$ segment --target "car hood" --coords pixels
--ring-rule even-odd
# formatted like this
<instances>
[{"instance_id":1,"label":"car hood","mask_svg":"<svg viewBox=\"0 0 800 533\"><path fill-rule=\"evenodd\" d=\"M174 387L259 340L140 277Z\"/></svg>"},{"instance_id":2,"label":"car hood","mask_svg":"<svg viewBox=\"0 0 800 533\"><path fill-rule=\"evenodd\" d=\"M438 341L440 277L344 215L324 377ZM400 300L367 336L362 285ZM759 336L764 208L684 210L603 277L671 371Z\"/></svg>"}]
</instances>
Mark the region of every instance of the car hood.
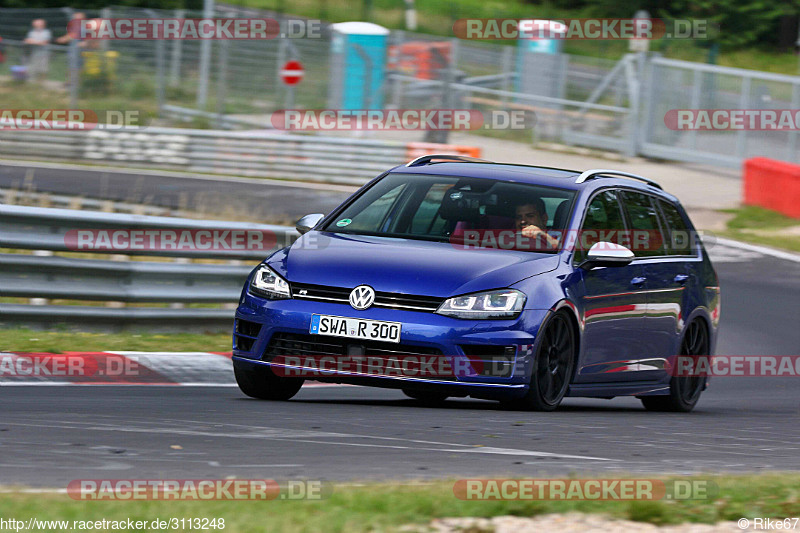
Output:
<instances>
[{"instance_id":1,"label":"car hood","mask_svg":"<svg viewBox=\"0 0 800 533\"><path fill-rule=\"evenodd\" d=\"M291 246L276 253L268 259L268 264L290 282L350 288L363 284L369 285L377 291L444 297L484 290L508 287L522 279L553 270L558 266L559 255L520 251L490 249L466 250L448 243L423 241L395 238L339 234L313 231L304 235Z\"/></svg>"}]
</instances>

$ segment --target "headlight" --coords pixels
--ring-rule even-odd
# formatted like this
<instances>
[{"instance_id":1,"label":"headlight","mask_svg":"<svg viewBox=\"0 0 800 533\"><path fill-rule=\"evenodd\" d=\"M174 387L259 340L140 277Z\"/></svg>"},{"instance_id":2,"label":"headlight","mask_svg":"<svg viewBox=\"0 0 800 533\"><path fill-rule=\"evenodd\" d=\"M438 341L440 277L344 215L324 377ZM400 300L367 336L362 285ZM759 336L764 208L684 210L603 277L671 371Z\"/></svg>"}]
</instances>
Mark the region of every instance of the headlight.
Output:
<instances>
[{"instance_id":1,"label":"headlight","mask_svg":"<svg viewBox=\"0 0 800 533\"><path fill-rule=\"evenodd\" d=\"M282 299L291 298L291 295L288 282L278 275L272 269L265 265L261 265L257 270L253 276L250 285L250 291L258 295L273 299Z\"/></svg>"},{"instance_id":2,"label":"headlight","mask_svg":"<svg viewBox=\"0 0 800 533\"><path fill-rule=\"evenodd\" d=\"M456 318L483 319L514 318L520 313L524 306L527 297L521 291L510 289L505 289L471 294L450 298L441 304L435 313Z\"/></svg>"}]
</instances>

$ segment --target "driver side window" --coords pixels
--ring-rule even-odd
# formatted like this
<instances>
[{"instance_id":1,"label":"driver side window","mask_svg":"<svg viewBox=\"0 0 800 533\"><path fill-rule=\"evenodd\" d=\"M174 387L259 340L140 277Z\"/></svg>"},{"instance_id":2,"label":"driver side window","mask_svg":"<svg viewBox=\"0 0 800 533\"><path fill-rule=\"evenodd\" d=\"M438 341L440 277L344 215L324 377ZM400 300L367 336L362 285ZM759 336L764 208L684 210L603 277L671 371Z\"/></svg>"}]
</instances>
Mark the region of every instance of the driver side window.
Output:
<instances>
[{"instance_id":1,"label":"driver side window","mask_svg":"<svg viewBox=\"0 0 800 533\"><path fill-rule=\"evenodd\" d=\"M583 223L578 234L571 238L574 242L575 253L574 258L574 264L578 264L584 260L589 249L592 245L602 240L610 241L622 244L619 232L626 230L617 191L608 190L599 193L592 199L585 213Z\"/></svg>"}]
</instances>

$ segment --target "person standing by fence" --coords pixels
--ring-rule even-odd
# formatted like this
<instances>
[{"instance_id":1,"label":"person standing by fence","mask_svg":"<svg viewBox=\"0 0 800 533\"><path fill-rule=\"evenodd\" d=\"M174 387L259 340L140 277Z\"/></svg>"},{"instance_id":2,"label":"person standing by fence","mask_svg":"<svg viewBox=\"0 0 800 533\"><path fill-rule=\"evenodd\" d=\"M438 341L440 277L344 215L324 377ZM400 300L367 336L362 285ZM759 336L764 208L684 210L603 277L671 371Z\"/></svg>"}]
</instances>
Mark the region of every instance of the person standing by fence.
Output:
<instances>
[{"instance_id":1,"label":"person standing by fence","mask_svg":"<svg viewBox=\"0 0 800 533\"><path fill-rule=\"evenodd\" d=\"M47 29L45 20L41 19L35 19L32 23L32 28L28 33L23 43L32 46L28 62L30 79L36 81L46 79L49 69L50 45L52 38L52 33Z\"/></svg>"},{"instance_id":2,"label":"person standing by fence","mask_svg":"<svg viewBox=\"0 0 800 533\"><path fill-rule=\"evenodd\" d=\"M68 87L72 81L72 76L77 77L82 64L80 49L84 47L85 43L80 36L80 29L81 21L85 20L86 16L83 12L74 12L67 27L67 33L56 39L57 44L68 44L67 83Z\"/></svg>"}]
</instances>

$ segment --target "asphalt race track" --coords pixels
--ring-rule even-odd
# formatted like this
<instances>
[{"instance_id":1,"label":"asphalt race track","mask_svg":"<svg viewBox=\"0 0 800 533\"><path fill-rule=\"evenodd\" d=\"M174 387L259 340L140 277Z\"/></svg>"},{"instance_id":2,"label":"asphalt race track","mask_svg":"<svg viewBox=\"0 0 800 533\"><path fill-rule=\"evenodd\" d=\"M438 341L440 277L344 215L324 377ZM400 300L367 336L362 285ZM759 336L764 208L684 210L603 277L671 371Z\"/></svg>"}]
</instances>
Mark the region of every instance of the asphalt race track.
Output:
<instances>
[{"instance_id":1,"label":"asphalt race track","mask_svg":"<svg viewBox=\"0 0 800 533\"><path fill-rule=\"evenodd\" d=\"M348 387L306 387L291 402L271 403L247 399L233 387L73 386L21 386L1 388L0 440L2 483L64 488L73 479L222 478L229 476L244 478L358 480L505 475L536 476L596 473L696 473L726 471L800 470L800 382L797 377L716 378L692 414L647 413L632 397L609 400L567 399L555 413L505 412L489 401L453 400L438 409L424 407L394 391ZM800 353L800 263L733 249L714 250L722 287L722 328L717 354L791 355Z\"/></svg>"},{"instance_id":2,"label":"asphalt race track","mask_svg":"<svg viewBox=\"0 0 800 533\"><path fill-rule=\"evenodd\" d=\"M108 171L72 166L61 168L56 166L6 162L0 165L0 188L6 188L134 203L142 203L172 209L187 209L225 216L232 211L256 221L279 222L294 221L311 212L327 213L344 201L357 188L350 186L311 184L249 178L223 179L217 177L190 176L176 173L114 169Z\"/></svg>"}]
</instances>

